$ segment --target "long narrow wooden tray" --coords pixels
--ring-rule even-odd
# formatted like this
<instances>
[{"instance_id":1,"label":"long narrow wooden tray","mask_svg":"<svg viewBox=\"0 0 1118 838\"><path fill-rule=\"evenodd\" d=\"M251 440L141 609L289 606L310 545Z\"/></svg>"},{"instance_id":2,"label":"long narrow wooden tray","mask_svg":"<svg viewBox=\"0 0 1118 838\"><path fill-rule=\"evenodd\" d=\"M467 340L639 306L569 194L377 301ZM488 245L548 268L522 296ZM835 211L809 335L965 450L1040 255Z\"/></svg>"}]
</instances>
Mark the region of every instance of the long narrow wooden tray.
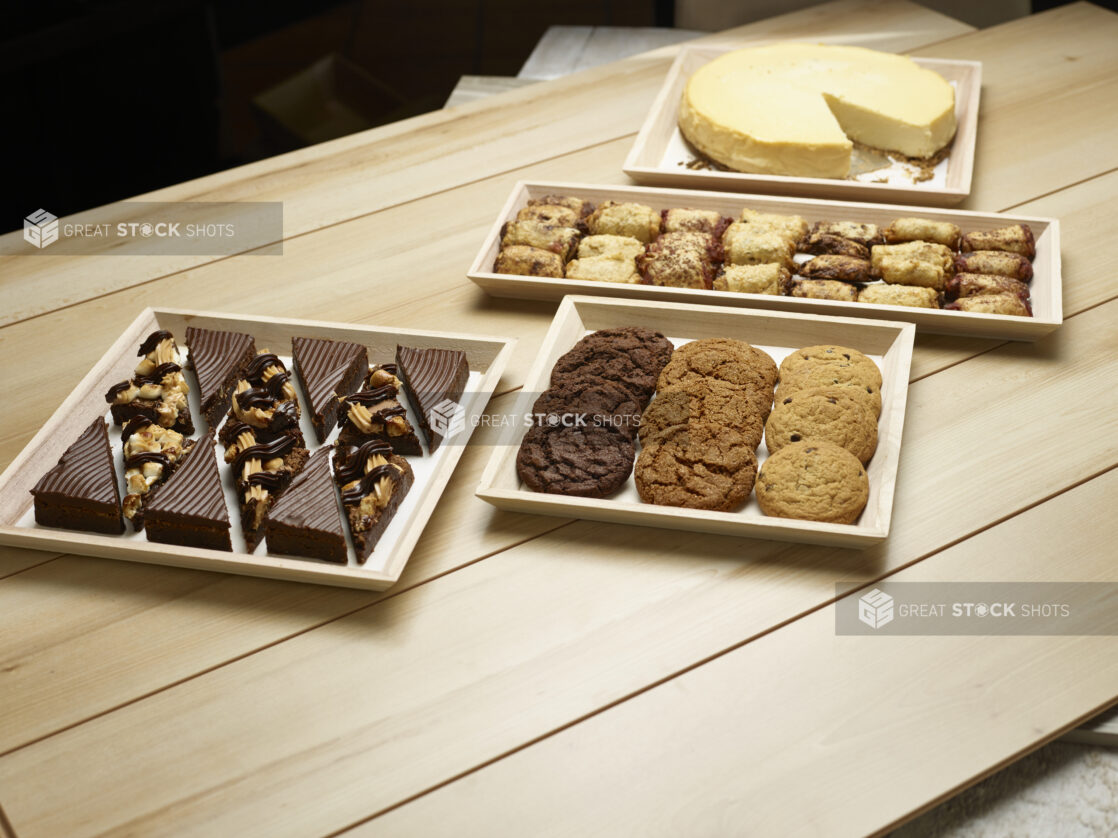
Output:
<instances>
[{"instance_id":1,"label":"long narrow wooden tray","mask_svg":"<svg viewBox=\"0 0 1118 838\"><path fill-rule=\"evenodd\" d=\"M715 170L696 170L680 164L682 158L690 156L682 140L677 123L679 105L685 84L692 74L703 65L738 46L682 46L623 166L623 170L638 182L651 185L728 190L855 200L867 200L949 207L965 199L970 191L974 164L982 70L980 62L913 57L914 63L936 72L955 85L957 131L945 163L946 171L941 183L930 181L916 183L897 177L884 184L854 180L767 175Z\"/></svg>"},{"instance_id":2,"label":"long narrow wooden tray","mask_svg":"<svg viewBox=\"0 0 1118 838\"><path fill-rule=\"evenodd\" d=\"M468 277L492 296L550 300L558 300L569 293L782 310L806 313L903 320L914 323L924 332L1035 341L1063 323L1059 224L1058 219L878 204L613 185L597 185L563 182L522 182L517 183L482 244L478 254L468 272ZM1020 222L1030 225L1036 237L1036 257L1033 261L1034 277L1031 283L1033 317L1026 317L809 299L784 296L501 274L492 271L500 246L501 225L514 218L529 200L557 193L581 197L597 203L607 200L640 202L658 210L680 207L708 209L736 218L745 206L766 212L802 215L808 222L848 220L886 225L899 216L914 216L957 223L965 232L989 230Z\"/></svg>"},{"instance_id":3,"label":"long narrow wooden tray","mask_svg":"<svg viewBox=\"0 0 1118 838\"><path fill-rule=\"evenodd\" d=\"M640 326L659 331L677 344L699 338L730 337L746 341L768 352L778 363L792 350L815 344L836 344L858 349L878 363L883 379L878 449L866 469L871 492L865 509L856 524L846 525L768 517L761 513L753 497L740 511L720 512L660 506L639 502L632 480L611 498L596 499L536 493L523 486L516 472L516 456L526 425L514 422L488 462L476 495L497 507L517 511L704 532L851 547L866 547L884 540L888 536L904 419L910 365L915 329L908 323L756 311L647 301L642 302L569 295L562 302L526 381L517 414L529 414L534 396L547 388L551 370L557 359L589 331L620 326ZM763 442L757 457L762 464L767 452Z\"/></svg>"},{"instance_id":4,"label":"long narrow wooden tray","mask_svg":"<svg viewBox=\"0 0 1118 838\"><path fill-rule=\"evenodd\" d=\"M340 586L378 590L389 587L399 578L463 451L474 425L470 418L480 415L499 381L516 341L507 338L171 309L145 309L112 345L0 477L0 543L30 548ZM424 444L424 456L412 459L417 480L369 560L362 566L351 559L348 565L269 554L261 544L253 554L168 545L147 541L143 534L105 535L39 526L31 516L33 500L29 491L95 416L108 415L103 395L113 383L130 377L136 362L136 346L155 329L167 329L182 341L187 326L253 333L258 349L266 348L282 357L290 356L292 336L350 341L367 346L371 362L391 362L398 342L417 347L439 347L463 350L472 373L465 405L466 426L452 442L440 446L433 457ZM197 408L194 380L191 375L191 401L199 437L206 427ZM239 526L238 509L229 508L234 530ZM307 401L297 382L305 415ZM305 433L308 444L314 445L314 436Z\"/></svg>"}]
</instances>

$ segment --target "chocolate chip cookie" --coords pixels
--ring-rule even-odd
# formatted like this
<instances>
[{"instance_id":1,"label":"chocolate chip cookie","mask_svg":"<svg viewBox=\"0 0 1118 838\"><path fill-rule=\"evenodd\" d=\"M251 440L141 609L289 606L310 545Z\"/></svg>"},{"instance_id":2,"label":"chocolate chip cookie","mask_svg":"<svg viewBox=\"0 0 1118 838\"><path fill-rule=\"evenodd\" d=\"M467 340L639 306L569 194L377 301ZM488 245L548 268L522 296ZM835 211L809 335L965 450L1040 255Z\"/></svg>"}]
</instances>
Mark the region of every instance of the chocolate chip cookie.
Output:
<instances>
[{"instance_id":1,"label":"chocolate chip cookie","mask_svg":"<svg viewBox=\"0 0 1118 838\"><path fill-rule=\"evenodd\" d=\"M880 386L873 384L865 369L847 362L825 362L810 366L806 366L788 373L782 373L779 387L776 392L777 402L795 393L810 389L839 387L849 390L849 394L858 398L868 405L875 417L880 415L882 406Z\"/></svg>"},{"instance_id":2,"label":"chocolate chip cookie","mask_svg":"<svg viewBox=\"0 0 1118 838\"><path fill-rule=\"evenodd\" d=\"M621 385L635 396L643 409L654 391L657 378L672 353L672 344L660 333L638 327L624 327L597 331L584 337L570 350L558 359L552 370L550 383L553 387L575 378L592 376Z\"/></svg>"},{"instance_id":3,"label":"chocolate chip cookie","mask_svg":"<svg viewBox=\"0 0 1118 838\"><path fill-rule=\"evenodd\" d=\"M583 497L602 498L614 493L626 482L632 470L635 453L633 441L615 428L606 425L582 426L537 424L530 427L521 443L516 462L518 476L532 491Z\"/></svg>"},{"instance_id":4,"label":"chocolate chip cookie","mask_svg":"<svg viewBox=\"0 0 1118 838\"><path fill-rule=\"evenodd\" d=\"M744 388L714 378L694 378L659 391L640 419L639 438L644 445L670 429L700 421L741 432L753 449L757 448L763 436L764 420L762 412L757 406L755 397Z\"/></svg>"},{"instance_id":5,"label":"chocolate chip cookie","mask_svg":"<svg viewBox=\"0 0 1118 838\"><path fill-rule=\"evenodd\" d=\"M756 475L757 463L753 448L743 435L733 430L702 422L698 422L676 428L659 436L641 450L634 471L635 482L642 501L652 504L721 511L729 511L741 505L749 497Z\"/></svg>"},{"instance_id":6,"label":"chocolate chip cookie","mask_svg":"<svg viewBox=\"0 0 1118 838\"><path fill-rule=\"evenodd\" d=\"M532 409L533 423L550 425L567 424L583 426L608 425L617 429L630 440L636 434L641 414L641 408L636 398L625 387L591 376L573 376L564 380L561 388L549 388L537 398Z\"/></svg>"},{"instance_id":7,"label":"chocolate chip cookie","mask_svg":"<svg viewBox=\"0 0 1118 838\"><path fill-rule=\"evenodd\" d=\"M856 457L844 448L831 442L806 440L789 444L767 458L757 479L757 499L764 514L778 517L847 524L855 522L868 501L869 485L865 470Z\"/></svg>"},{"instance_id":8,"label":"chocolate chip cookie","mask_svg":"<svg viewBox=\"0 0 1118 838\"><path fill-rule=\"evenodd\" d=\"M861 352L852 348L835 345L813 345L796 350L785 357L780 366L780 375L782 379L786 374L823 362L837 362L850 364L860 370L865 382L880 388L882 384L882 377L876 364Z\"/></svg>"},{"instance_id":9,"label":"chocolate chip cookie","mask_svg":"<svg viewBox=\"0 0 1118 838\"><path fill-rule=\"evenodd\" d=\"M862 400L851 395L842 388L822 388L800 391L778 400L765 426L765 440L771 455L789 444L803 440L832 442L841 446L856 456L863 464L868 463L876 449L878 435L876 418Z\"/></svg>"}]
</instances>

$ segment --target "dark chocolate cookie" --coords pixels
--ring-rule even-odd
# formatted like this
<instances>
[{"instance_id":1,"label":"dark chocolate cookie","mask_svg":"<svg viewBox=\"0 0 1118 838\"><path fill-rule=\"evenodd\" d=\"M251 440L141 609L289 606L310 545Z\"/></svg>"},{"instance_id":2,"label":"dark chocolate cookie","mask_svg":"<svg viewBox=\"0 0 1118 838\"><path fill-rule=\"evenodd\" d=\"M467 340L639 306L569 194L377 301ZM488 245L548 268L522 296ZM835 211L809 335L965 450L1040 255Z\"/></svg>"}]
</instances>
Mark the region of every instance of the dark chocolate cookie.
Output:
<instances>
[{"instance_id":1,"label":"dark chocolate cookie","mask_svg":"<svg viewBox=\"0 0 1118 838\"><path fill-rule=\"evenodd\" d=\"M618 490L627 480L632 470L635 451L632 440L612 427L605 425L581 427L558 425L535 425L529 428L520 446L517 457L517 472L523 482L533 491L584 497L605 497Z\"/></svg>"},{"instance_id":2,"label":"dark chocolate cookie","mask_svg":"<svg viewBox=\"0 0 1118 838\"><path fill-rule=\"evenodd\" d=\"M623 327L597 331L584 337L569 351L559 358L552 370L551 386L564 385L572 379L592 376L623 386L636 397L641 407L647 404L655 388L657 378L670 357L673 349L672 344L660 333L637 327Z\"/></svg>"},{"instance_id":3,"label":"dark chocolate cookie","mask_svg":"<svg viewBox=\"0 0 1118 838\"><path fill-rule=\"evenodd\" d=\"M616 428L628 438L633 438L640 420L641 408L635 396L624 387L593 376L573 377L564 380L561 387L548 389L537 398L532 409L533 424L568 424L584 426L608 425Z\"/></svg>"}]
</instances>

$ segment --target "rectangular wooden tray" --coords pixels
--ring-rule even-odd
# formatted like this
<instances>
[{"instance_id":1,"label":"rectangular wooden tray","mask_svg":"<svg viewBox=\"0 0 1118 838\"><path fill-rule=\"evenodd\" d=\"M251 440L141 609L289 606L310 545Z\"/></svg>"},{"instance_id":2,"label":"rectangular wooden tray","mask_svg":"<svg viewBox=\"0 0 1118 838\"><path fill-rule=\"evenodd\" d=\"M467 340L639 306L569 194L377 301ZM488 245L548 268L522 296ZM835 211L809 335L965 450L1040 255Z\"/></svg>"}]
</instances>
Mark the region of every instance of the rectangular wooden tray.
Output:
<instances>
[{"instance_id":1,"label":"rectangular wooden tray","mask_svg":"<svg viewBox=\"0 0 1118 838\"><path fill-rule=\"evenodd\" d=\"M981 62L913 57L914 62L941 75L956 86L956 135L946 162L946 175L941 185L929 180L922 183L900 182L882 184L826 178L815 178L690 169L678 163L682 155L687 156L677 124L678 109L685 84L695 70L717 57L740 46L682 46L623 166L623 171L642 184L844 199L912 203L933 206L951 206L963 200L970 192L974 160L981 82Z\"/></svg>"},{"instance_id":2,"label":"rectangular wooden tray","mask_svg":"<svg viewBox=\"0 0 1118 838\"><path fill-rule=\"evenodd\" d=\"M515 339L348 324L169 309L145 309L99 360L0 477L0 543L37 549L372 590L388 588L399 578L462 453L473 426L469 420L455 444L443 444L432 459L424 444L424 455L413 459L417 480L366 565L341 565L317 560L270 555L263 544L252 554L153 543L140 534L113 536L39 526L29 519L33 501L29 491L94 417L108 414L104 394L112 384L131 376L136 360L136 349L145 336L157 329L168 329L181 341L188 326L253 333L258 349L266 348L282 357L291 355L291 337L300 336L350 341L368 346L371 361L393 359L398 341L419 347L446 347L465 351L471 372L466 417L479 416L494 391L516 343ZM188 372L197 438L203 435L207 426L197 407L195 378ZM421 481L418 460L430 459L430 467ZM234 533L239 529L238 509L229 508ZM307 402L297 377L293 376L305 414ZM308 446L316 447L317 439L307 435Z\"/></svg>"},{"instance_id":3,"label":"rectangular wooden tray","mask_svg":"<svg viewBox=\"0 0 1118 838\"><path fill-rule=\"evenodd\" d=\"M633 186L524 181L517 183L478 252L467 276L492 296L556 301L571 293L770 309L807 313L912 321L923 332L1021 340L1037 340L1062 324L1062 298L1059 223L1057 219L1014 215L798 198L791 198ZM808 299L783 296L502 274L492 272L499 249L501 227L532 199L556 193L578 196L599 203L608 199L643 203L658 210L679 207L709 209L737 218L744 206L767 212L803 215L809 222L850 220L886 225L899 216L914 216L954 222L965 231L989 230L1019 222L1029 224L1036 237L1036 255L1031 290L1034 317L1025 317Z\"/></svg>"},{"instance_id":4,"label":"rectangular wooden tray","mask_svg":"<svg viewBox=\"0 0 1118 838\"><path fill-rule=\"evenodd\" d=\"M883 378L878 448L866 471L870 482L870 498L857 524L843 525L769 517L762 515L753 496L740 511L720 512L659 506L639 502L632 479L615 496L603 500L537 493L525 488L517 475L515 461L525 425L514 422L489 460L476 495L497 507L514 511L598 520L618 523L848 547L866 547L884 540L888 536L900 449L915 328L909 323L820 316L568 295L560 305L537 358L528 375L516 414L528 414L535 395L546 389L554 362L588 332L609 327L640 326L659 331L676 343L697 338L728 337L744 340L769 352L778 364L789 351L808 345L830 343L856 348L878 362ZM762 442L757 459L762 462L767 452Z\"/></svg>"}]
</instances>

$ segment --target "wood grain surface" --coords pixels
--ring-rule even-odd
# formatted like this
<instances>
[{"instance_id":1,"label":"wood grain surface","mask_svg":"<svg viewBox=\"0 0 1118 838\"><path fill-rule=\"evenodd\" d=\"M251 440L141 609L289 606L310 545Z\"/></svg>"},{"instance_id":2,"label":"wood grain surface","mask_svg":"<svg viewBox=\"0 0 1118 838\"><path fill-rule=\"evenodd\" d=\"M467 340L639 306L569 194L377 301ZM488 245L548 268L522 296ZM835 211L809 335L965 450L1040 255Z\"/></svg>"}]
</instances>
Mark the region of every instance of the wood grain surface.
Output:
<instances>
[{"instance_id":1,"label":"wood grain surface","mask_svg":"<svg viewBox=\"0 0 1118 838\"><path fill-rule=\"evenodd\" d=\"M1111 638L906 638L892 645L836 638L830 609L837 581L867 584L887 575L924 579L1115 578L1109 564L1118 444L1118 358L1118 257L1104 243L1118 222L1118 118L1097 103L1118 97L1117 15L1080 3L980 32L910 3L845 0L746 27L712 40L787 37L830 40L983 62L984 82L973 193L966 208L1061 218L1065 325L1035 345L929 335L916 340L891 535L880 547L851 551L497 512L473 496L490 449L469 447L398 585L383 595L9 549L0 552L0 806L18 837L108 834L324 834L353 827L370 834L432 834L492 824L487 834L595 832L811 834L879 832L1005 764L1118 698ZM0 401L0 463L8 463L141 308L180 306L519 337L502 389L521 385L554 313L553 304L487 299L464 275L513 182L522 179L627 183L619 168L675 51L667 49L160 191L149 200L284 200L284 256L211 259L7 257L0 266L0 384L20 397ZM890 751L869 747L884 731Z\"/></svg>"}]
</instances>

